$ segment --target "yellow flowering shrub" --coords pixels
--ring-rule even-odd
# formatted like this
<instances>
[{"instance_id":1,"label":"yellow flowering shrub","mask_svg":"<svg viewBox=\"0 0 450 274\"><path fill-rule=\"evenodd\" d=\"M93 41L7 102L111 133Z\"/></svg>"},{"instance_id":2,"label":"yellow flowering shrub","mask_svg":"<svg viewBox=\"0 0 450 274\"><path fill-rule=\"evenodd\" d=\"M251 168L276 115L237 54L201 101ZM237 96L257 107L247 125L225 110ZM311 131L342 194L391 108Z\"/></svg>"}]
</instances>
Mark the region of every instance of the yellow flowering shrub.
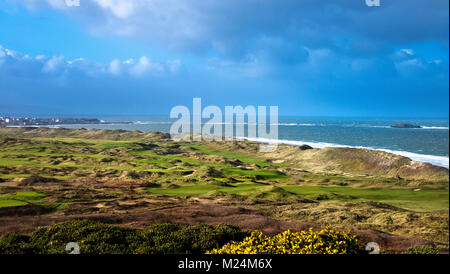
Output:
<instances>
[{"instance_id":1,"label":"yellow flowering shrub","mask_svg":"<svg viewBox=\"0 0 450 274\"><path fill-rule=\"evenodd\" d=\"M259 232L253 232L251 235L240 242L231 242L218 249L214 249L206 253L211 254L359 254L364 253L363 247L359 245L355 236L349 233L336 231L329 227L318 232L314 232L311 227L308 231L292 232L289 230L283 232L272 237L266 236Z\"/></svg>"}]
</instances>

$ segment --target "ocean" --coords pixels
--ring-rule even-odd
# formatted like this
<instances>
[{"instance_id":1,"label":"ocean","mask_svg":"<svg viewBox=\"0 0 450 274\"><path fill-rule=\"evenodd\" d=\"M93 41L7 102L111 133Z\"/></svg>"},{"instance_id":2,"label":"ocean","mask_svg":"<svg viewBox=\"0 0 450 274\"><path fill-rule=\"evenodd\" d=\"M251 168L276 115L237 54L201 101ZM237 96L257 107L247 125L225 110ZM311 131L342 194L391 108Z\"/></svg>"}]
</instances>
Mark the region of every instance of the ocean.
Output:
<instances>
[{"instance_id":1,"label":"ocean","mask_svg":"<svg viewBox=\"0 0 450 274\"><path fill-rule=\"evenodd\" d=\"M259 141L297 145L307 144L316 148L344 146L382 150L408 157L413 160L431 163L449 168L449 119L389 119L345 118L315 118L293 117L279 117L278 140L266 140L259 138L253 140ZM129 130L169 132L171 124L175 119L153 116L125 116L117 117L110 116L106 117L96 117L111 124L67 125L59 127L74 128L120 129ZM394 128L390 126L398 123L407 123L421 126L422 128ZM127 121L131 124L120 123Z\"/></svg>"}]
</instances>

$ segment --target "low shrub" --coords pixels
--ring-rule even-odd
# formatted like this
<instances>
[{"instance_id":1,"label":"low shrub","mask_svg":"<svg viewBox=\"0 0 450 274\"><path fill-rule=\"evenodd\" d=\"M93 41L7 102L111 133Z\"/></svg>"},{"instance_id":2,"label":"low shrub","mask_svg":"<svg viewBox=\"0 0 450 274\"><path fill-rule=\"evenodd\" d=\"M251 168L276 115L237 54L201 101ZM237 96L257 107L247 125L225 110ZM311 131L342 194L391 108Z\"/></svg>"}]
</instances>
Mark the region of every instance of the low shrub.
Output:
<instances>
[{"instance_id":1,"label":"low shrub","mask_svg":"<svg viewBox=\"0 0 450 274\"><path fill-rule=\"evenodd\" d=\"M9 233L11 234L6 234L0 241L0 254L31 254L35 252L30 244L29 245L30 237L28 236L15 233Z\"/></svg>"},{"instance_id":2,"label":"low shrub","mask_svg":"<svg viewBox=\"0 0 450 274\"><path fill-rule=\"evenodd\" d=\"M413 247L409 248L407 253L410 254L439 254L439 250L437 247L433 246L420 246L418 247Z\"/></svg>"},{"instance_id":3,"label":"low shrub","mask_svg":"<svg viewBox=\"0 0 450 274\"><path fill-rule=\"evenodd\" d=\"M206 253L209 254L362 254L366 253L361 245L359 245L355 236L348 233L335 231L331 227L327 227L319 232L315 232L311 229L307 231L295 232L285 231L272 237L266 236L259 232L253 232L251 235L240 242L232 242L225 245L219 249L214 249Z\"/></svg>"},{"instance_id":4,"label":"low shrub","mask_svg":"<svg viewBox=\"0 0 450 274\"><path fill-rule=\"evenodd\" d=\"M47 227L38 228L31 236L30 243L34 246L37 253L44 254L67 254L65 247L68 242L76 242L80 247L81 254L122 254L131 253L135 245L140 243L140 235L136 229L124 227L108 225L94 221L84 220L78 221L70 221Z\"/></svg>"},{"instance_id":5,"label":"low shrub","mask_svg":"<svg viewBox=\"0 0 450 274\"><path fill-rule=\"evenodd\" d=\"M238 241L244 239L249 233L231 225L221 224L214 226L203 224L188 226L165 223L152 225L143 230L105 224L99 222L87 220L79 220L65 222L51 226L38 228L31 237L18 234L7 234L0 241L0 254L68 254L65 248L67 243L75 242L79 245L81 254L202 254L211 249L218 248L231 241Z\"/></svg>"},{"instance_id":6,"label":"low shrub","mask_svg":"<svg viewBox=\"0 0 450 274\"><path fill-rule=\"evenodd\" d=\"M192 226L183 226L171 224L158 224L150 227L144 230L144 234L147 240L145 245L143 245L138 249L138 253L153 254L169 254L174 253L199 254L204 253L208 250L219 247L233 240L241 240L250 234L246 231L242 231L238 228L227 224L220 224L214 227L206 224L200 224Z\"/></svg>"}]
</instances>

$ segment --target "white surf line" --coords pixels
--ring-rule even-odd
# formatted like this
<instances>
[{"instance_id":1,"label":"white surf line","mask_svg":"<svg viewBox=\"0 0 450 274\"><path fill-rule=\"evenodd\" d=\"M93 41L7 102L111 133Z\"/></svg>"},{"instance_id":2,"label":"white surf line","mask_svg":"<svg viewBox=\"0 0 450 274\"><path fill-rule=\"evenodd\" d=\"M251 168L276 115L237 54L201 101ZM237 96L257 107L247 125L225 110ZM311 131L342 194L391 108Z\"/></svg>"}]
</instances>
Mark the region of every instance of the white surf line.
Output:
<instances>
[{"instance_id":1,"label":"white surf line","mask_svg":"<svg viewBox=\"0 0 450 274\"><path fill-rule=\"evenodd\" d=\"M242 137L238 139L243 139L262 143L275 144L286 144L295 146L299 146L305 144L310 146L314 148L337 147L342 147L355 148L375 150L379 151L383 151L402 156L407 157L414 161L424 162L443 167L449 168L449 157L443 156L428 155L415 153L406 151L399 151L387 149L382 149L369 147L357 146L344 145L322 142L306 142L302 141L282 140L276 140L264 138L252 138Z\"/></svg>"},{"instance_id":2,"label":"white surf line","mask_svg":"<svg viewBox=\"0 0 450 274\"><path fill-rule=\"evenodd\" d=\"M422 129L434 129L445 130L449 130L449 127L433 126L422 126Z\"/></svg>"}]
</instances>

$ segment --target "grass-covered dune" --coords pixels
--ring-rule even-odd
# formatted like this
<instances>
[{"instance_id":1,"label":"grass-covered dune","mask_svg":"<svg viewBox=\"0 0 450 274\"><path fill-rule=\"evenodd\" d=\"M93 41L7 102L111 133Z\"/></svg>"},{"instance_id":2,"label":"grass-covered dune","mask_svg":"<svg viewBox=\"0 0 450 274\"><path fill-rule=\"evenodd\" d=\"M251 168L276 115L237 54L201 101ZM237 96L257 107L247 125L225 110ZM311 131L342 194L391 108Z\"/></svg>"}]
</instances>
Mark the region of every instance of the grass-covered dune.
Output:
<instances>
[{"instance_id":1,"label":"grass-covered dune","mask_svg":"<svg viewBox=\"0 0 450 274\"><path fill-rule=\"evenodd\" d=\"M29 235L39 226L77 219L92 219L139 228L143 228L162 220L185 224L203 222L215 225L223 221L250 230L257 229L267 233L279 233L286 229L297 230L309 227L322 228L330 224L339 228L351 230L368 241L382 241L387 251L402 252L412 247L432 241L443 250L448 250L448 216L449 204L448 169L411 161L407 158L384 152L349 148L302 149L294 146L280 145L274 153L259 153L259 144L252 142L173 142L168 134L151 132L147 133L137 131L33 128L0 128L0 236L13 231Z\"/></svg>"},{"instance_id":2,"label":"grass-covered dune","mask_svg":"<svg viewBox=\"0 0 450 274\"><path fill-rule=\"evenodd\" d=\"M92 129L88 130L83 128L77 129L54 128L36 127L20 127L6 128L0 128L0 136L5 137L14 137L19 136L29 138L34 138L38 137L45 138L59 138L63 137L70 138L95 139L116 140L127 140L135 138L140 139L144 138L149 139L169 139L170 135L165 133L153 132L144 133L139 131L113 130L106 130Z\"/></svg>"},{"instance_id":3,"label":"grass-covered dune","mask_svg":"<svg viewBox=\"0 0 450 274\"><path fill-rule=\"evenodd\" d=\"M219 150L231 150L249 154L257 155L269 159L273 162L286 163L292 166L310 171L332 173L339 173L348 175L369 176L377 176L389 178L400 178L417 180L421 179L431 181L449 181L449 170L443 167L437 166L427 163L413 161L406 157L383 151L357 148L337 147L332 147L320 149L302 149L296 146L286 145L279 145L275 152L269 153L259 153L259 144L251 142L228 143L226 142L216 142L211 145Z\"/></svg>"},{"instance_id":4,"label":"grass-covered dune","mask_svg":"<svg viewBox=\"0 0 450 274\"><path fill-rule=\"evenodd\" d=\"M299 168L303 168L308 170L324 172L339 172L356 175L369 175L410 179L420 179L436 181L448 181L449 177L449 171L447 168L436 166L426 163L416 162L406 157L386 152L366 149L350 148L335 148L313 149L302 150L295 146L285 145L280 145L276 151L272 153L260 153L258 150L260 144L253 142L244 141L240 142L212 142L214 148L227 151L237 151L245 154L256 155L264 158L271 159L275 162L288 162ZM143 140L170 140L170 135L163 133L153 132L145 133L138 131L112 130L61 129L35 128L0 128L0 138L20 136L28 138L78 138L85 139L122 140L142 139ZM215 152L211 148L208 153Z\"/></svg>"}]
</instances>

